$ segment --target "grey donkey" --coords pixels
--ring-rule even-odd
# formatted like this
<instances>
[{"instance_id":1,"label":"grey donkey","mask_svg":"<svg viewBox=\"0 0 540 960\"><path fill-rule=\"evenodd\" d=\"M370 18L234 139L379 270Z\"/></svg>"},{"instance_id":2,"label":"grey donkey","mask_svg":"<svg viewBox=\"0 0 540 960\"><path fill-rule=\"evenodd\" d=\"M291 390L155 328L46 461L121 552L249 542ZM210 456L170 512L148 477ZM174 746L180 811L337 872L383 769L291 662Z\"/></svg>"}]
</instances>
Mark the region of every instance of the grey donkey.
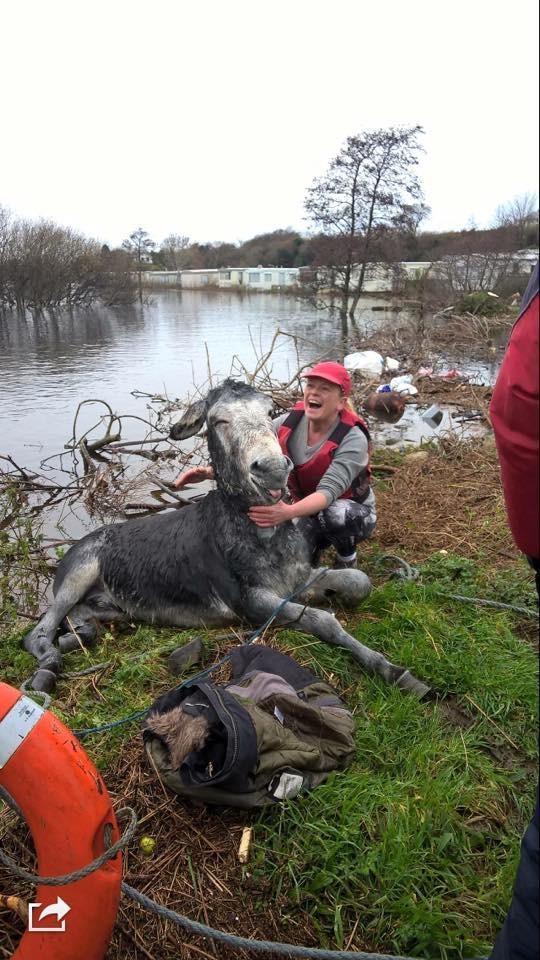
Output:
<instances>
[{"instance_id":1,"label":"grey donkey","mask_svg":"<svg viewBox=\"0 0 540 960\"><path fill-rule=\"evenodd\" d=\"M188 407L183 416L171 429L170 438L180 440L196 435L206 423L209 450L217 487L203 499L177 510L104 526L85 536L70 548L59 564L53 588L54 600L45 615L24 640L24 647L38 659L38 669L32 680L34 689L52 691L61 667L62 651L76 646L79 637L90 642L96 635L96 621L133 620L179 627L203 626L208 628L246 621L259 626L275 612L275 623L294 623L297 629L347 650L364 669L422 698L429 687L344 631L333 614L310 605L337 595L343 604L353 606L368 595L372 587L367 576L359 570L326 570L300 595L280 606L281 601L314 578L307 542L292 521L269 530L257 527L246 515L250 505L275 503L285 490L292 463L283 455L272 428L270 400L250 385L228 379ZM54 643L62 623L68 631Z\"/></svg>"}]
</instances>

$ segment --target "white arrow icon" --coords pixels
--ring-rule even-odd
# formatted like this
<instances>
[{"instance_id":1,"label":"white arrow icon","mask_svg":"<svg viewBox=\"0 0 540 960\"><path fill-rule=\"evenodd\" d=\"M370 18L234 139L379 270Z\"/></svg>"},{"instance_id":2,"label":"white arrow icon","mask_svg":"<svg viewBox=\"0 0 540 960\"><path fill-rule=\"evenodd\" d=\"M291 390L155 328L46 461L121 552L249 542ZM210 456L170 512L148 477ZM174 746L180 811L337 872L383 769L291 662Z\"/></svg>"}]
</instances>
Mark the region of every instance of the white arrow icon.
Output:
<instances>
[{"instance_id":1,"label":"white arrow icon","mask_svg":"<svg viewBox=\"0 0 540 960\"><path fill-rule=\"evenodd\" d=\"M43 905L39 902L29 903L29 923L28 930L34 932L64 932L66 926L65 917L71 908L58 894L56 902L48 905L40 912L36 919L34 919L35 911ZM46 927L40 925L42 920L49 916L57 918L57 925Z\"/></svg>"}]
</instances>

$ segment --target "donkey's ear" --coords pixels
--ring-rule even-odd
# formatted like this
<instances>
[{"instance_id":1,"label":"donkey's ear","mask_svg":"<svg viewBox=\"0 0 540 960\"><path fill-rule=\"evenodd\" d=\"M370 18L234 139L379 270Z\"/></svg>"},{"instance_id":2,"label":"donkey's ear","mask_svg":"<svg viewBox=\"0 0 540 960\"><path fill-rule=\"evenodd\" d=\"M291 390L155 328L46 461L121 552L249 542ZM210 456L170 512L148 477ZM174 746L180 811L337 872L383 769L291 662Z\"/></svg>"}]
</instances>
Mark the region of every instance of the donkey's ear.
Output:
<instances>
[{"instance_id":1,"label":"donkey's ear","mask_svg":"<svg viewBox=\"0 0 540 960\"><path fill-rule=\"evenodd\" d=\"M180 420L175 423L172 427L169 435L172 440L182 440L193 436L199 432L205 422L208 406L207 398L196 401L189 406Z\"/></svg>"}]
</instances>

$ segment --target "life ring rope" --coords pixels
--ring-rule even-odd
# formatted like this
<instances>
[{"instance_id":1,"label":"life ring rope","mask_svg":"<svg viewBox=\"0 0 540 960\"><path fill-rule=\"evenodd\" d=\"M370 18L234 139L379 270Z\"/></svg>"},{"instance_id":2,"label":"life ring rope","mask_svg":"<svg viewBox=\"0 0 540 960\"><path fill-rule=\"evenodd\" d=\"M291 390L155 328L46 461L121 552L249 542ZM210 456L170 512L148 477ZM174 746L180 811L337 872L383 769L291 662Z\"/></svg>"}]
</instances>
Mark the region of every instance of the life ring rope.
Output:
<instances>
[{"instance_id":1,"label":"life ring rope","mask_svg":"<svg viewBox=\"0 0 540 960\"><path fill-rule=\"evenodd\" d=\"M0 848L0 862L14 875L21 879L37 885L53 886L64 885L80 880L89 875L101 867L109 860L114 859L118 852L129 844L133 838L138 825L138 818L132 807L124 807L116 812L116 818L120 821L129 817L129 823L121 837L103 853L85 866L75 871L59 876L47 876L35 875L17 864ZM14 802L10 802L10 795L0 787L0 796L15 812L22 814L21 810Z\"/></svg>"}]
</instances>

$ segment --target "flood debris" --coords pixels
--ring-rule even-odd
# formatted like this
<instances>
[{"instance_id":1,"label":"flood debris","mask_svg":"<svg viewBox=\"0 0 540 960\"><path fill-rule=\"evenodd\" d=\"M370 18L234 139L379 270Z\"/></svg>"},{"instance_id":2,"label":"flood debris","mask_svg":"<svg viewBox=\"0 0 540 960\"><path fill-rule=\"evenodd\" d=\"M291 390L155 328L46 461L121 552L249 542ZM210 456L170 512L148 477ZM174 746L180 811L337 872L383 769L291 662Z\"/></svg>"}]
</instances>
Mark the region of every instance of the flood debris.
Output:
<instances>
[{"instance_id":1,"label":"flood debris","mask_svg":"<svg viewBox=\"0 0 540 960\"><path fill-rule=\"evenodd\" d=\"M345 355L343 362L345 367L350 371L357 371L366 374L376 376L380 376L385 372L394 372L398 370L400 366L400 361L388 356L384 358L381 354L374 350L366 350Z\"/></svg>"},{"instance_id":2,"label":"flood debris","mask_svg":"<svg viewBox=\"0 0 540 960\"><path fill-rule=\"evenodd\" d=\"M410 396L414 396L418 394L418 389L414 386L412 374L404 374L390 379L390 389L399 393Z\"/></svg>"},{"instance_id":3,"label":"flood debris","mask_svg":"<svg viewBox=\"0 0 540 960\"><path fill-rule=\"evenodd\" d=\"M241 839L238 850L238 859L240 863L244 864L248 862L251 845L253 834L253 829L250 825L243 828Z\"/></svg>"},{"instance_id":4,"label":"flood debris","mask_svg":"<svg viewBox=\"0 0 540 960\"><path fill-rule=\"evenodd\" d=\"M437 404L433 404L425 411L421 415L421 417L426 423L434 428L440 426L443 418L443 412Z\"/></svg>"},{"instance_id":5,"label":"flood debris","mask_svg":"<svg viewBox=\"0 0 540 960\"><path fill-rule=\"evenodd\" d=\"M406 404L405 397L400 394L389 389L378 388L378 390L369 394L364 400L362 405L365 412L383 422L394 423L398 422L403 415Z\"/></svg>"}]
</instances>

